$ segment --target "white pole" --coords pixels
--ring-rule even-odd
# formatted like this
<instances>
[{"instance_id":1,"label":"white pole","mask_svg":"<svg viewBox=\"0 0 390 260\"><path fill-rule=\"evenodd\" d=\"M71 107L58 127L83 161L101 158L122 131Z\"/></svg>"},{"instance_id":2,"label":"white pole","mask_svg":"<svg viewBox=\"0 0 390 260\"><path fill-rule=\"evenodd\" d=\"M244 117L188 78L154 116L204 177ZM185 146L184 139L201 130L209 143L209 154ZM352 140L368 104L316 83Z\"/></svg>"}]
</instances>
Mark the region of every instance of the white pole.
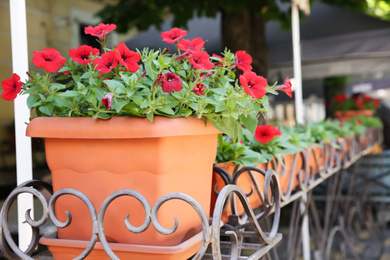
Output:
<instances>
[{"instance_id":1,"label":"white pole","mask_svg":"<svg viewBox=\"0 0 390 260\"><path fill-rule=\"evenodd\" d=\"M296 3L292 2L292 30L293 52L293 63L294 73L295 87L294 85L295 93L295 102L296 118L297 124L304 124L303 110L302 87L301 59L300 41L299 20L299 11L298 7Z\"/></svg>"},{"instance_id":2,"label":"white pole","mask_svg":"<svg viewBox=\"0 0 390 260\"><path fill-rule=\"evenodd\" d=\"M295 102L296 118L297 124L304 124L303 109L302 86L301 60L300 39L299 16L299 12L298 5L294 2L292 2L292 29L293 51L293 62L295 85ZM311 257L310 252L310 240L309 225L308 216L307 214L303 216L302 227L302 244L303 260L310 260ZM301 201L300 208L302 214L304 213L306 204L307 198L306 194L304 194Z\"/></svg>"},{"instance_id":3,"label":"white pole","mask_svg":"<svg viewBox=\"0 0 390 260\"><path fill-rule=\"evenodd\" d=\"M14 102L15 127L16 149L16 158L17 180L18 185L28 180L32 180L32 167L31 144L31 138L26 137L26 122L29 122L30 113L27 107L27 95L17 96ZM25 0L10 0L11 39L12 43L12 54L13 72L18 74L20 77L22 82L25 82L28 69L28 56L27 39L26 16L26 9ZM25 251L30 243L32 234L31 229L28 224L22 224L25 220L25 213L27 209L33 209L33 199L31 194L23 194L18 196L18 223L19 247ZM33 210L31 214L33 218Z\"/></svg>"}]
</instances>

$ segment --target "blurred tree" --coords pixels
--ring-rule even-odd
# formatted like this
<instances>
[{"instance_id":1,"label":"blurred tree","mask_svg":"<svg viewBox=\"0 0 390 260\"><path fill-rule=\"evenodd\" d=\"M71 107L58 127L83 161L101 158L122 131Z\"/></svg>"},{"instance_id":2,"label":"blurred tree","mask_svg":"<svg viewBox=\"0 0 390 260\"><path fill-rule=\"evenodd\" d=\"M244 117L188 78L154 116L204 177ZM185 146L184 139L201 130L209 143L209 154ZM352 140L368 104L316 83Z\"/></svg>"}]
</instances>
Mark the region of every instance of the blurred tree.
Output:
<instances>
[{"instance_id":1,"label":"blurred tree","mask_svg":"<svg viewBox=\"0 0 390 260\"><path fill-rule=\"evenodd\" d=\"M145 30L153 25L159 29L163 21L170 15L174 16L172 27L177 27L186 28L187 22L196 15L197 16L215 17L219 11L222 15L222 34L224 45L234 52L238 50L245 50L253 57L253 69L258 75L266 76L268 60L268 52L265 37L265 29L266 21L271 20L280 20L284 29L290 29L290 11L285 4L290 2L290 0L242 0L238 1L234 0L129 0L115 0L113 4L108 6L98 13L104 23L116 23L118 32L125 32L135 27L139 30ZM366 1L381 1L379 0L321 0L324 2L335 4L356 10L366 12L368 8Z\"/></svg>"}]
</instances>

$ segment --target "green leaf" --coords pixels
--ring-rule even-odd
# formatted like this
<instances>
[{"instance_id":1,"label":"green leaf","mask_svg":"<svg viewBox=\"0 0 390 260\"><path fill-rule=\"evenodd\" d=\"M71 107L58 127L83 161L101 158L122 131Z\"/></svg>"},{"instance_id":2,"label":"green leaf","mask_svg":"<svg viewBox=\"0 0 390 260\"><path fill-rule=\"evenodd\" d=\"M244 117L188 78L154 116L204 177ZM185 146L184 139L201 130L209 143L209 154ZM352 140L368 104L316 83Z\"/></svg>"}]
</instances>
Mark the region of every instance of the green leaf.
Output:
<instances>
[{"instance_id":1,"label":"green leaf","mask_svg":"<svg viewBox=\"0 0 390 260\"><path fill-rule=\"evenodd\" d=\"M34 94L38 92L40 92L38 91L42 88L38 85L36 86L34 86L29 88L22 93L25 94Z\"/></svg>"},{"instance_id":2,"label":"green leaf","mask_svg":"<svg viewBox=\"0 0 390 260\"><path fill-rule=\"evenodd\" d=\"M27 99L27 102L28 108L32 108L32 105L36 103L39 99L39 96L37 95L29 95Z\"/></svg>"},{"instance_id":3,"label":"green leaf","mask_svg":"<svg viewBox=\"0 0 390 260\"><path fill-rule=\"evenodd\" d=\"M101 112L97 113L95 118L107 119L111 118L110 114L105 113Z\"/></svg>"},{"instance_id":4,"label":"green leaf","mask_svg":"<svg viewBox=\"0 0 390 260\"><path fill-rule=\"evenodd\" d=\"M57 83L52 83L49 88L51 92L55 92L59 90L65 89L67 87L63 84Z\"/></svg>"},{"instance_id":5,"label":"green leaf","mask_svg":"<svg viewBox=\"0 0 390 260\"><path fill-rule=\"evenodd\" d=\"M234 118L230 117L211 116L209 115L205 117L207 117L215 128L220 131L230 136L233 140L233 142L238 142L242 134L242 129L238 122Z\"/></svg>"},{"instance_id":6,"label":"green leaf","mask_svg":"<svg viewBox=\"0 0 390 260\"><path fill-rule=\"evenodd\" d=\"M147 100L145 100L141 103L140 108L145 108L149 106L149 101Z\"/></svg>"},{"instance_id":7,"label":"green leaf","mask_svg":"<svg viewBox=\"0 0 390 260\"><path fill-rule=\"evenodd\" d=\"M81 79L87 79L91 78L91 73L89 72L85 72L81 77Z\"/></svg>"},{"instance_id":8,"label":"green leaf","mask_svg":"<svg viewBox=\"0 0 390 260\"><path fill-rule=\"evenodd\" d=\"M154 114L155 113L151 112L146 115L150 122L153 122Z\"/></svg>"},{"instance_id":9,"label":"green leaf","mask_svg":"<svg viewBox=\"0 0 390 260\"><path fill-rule=\"evenodd\" d=\"M256 117L248 115L241 115L239 118L247 129L253 134L255 133L258 123L258 119Z\"/></svg>"},{"instance_id":10,"label":"green leaf","mask_svg":"<svg viewBox=\"0 0 390 260\"><path fill-rule=\"evenodd\" d=\"M68 100L60 96L55 96L54 99L59 105L64 107L73 108L73 106L72 102L71 102Z\"/></svg>"},{"instance_id":11,"label":"green leaf","mask_svg":"<svg viewBox=\"0 0 390 260\"><path fill-rule=\"evenodd\" d=\"M65 97L75 97L80 95L81 94L77 91L71 90L69 90L65 92L58 93L58 95Z\"/></svg>"},{"instance_id":12,"label":"green leaf","mask_svg":"<svg viewBox=\"0 0 390 260\"><path fill-rule=\"evenodd\" d=\"M69 71L72 69L68 68L70 67L64 66L62 68L57 71L60 72Z\"/></svg>"},{"instance_id":13,"label":"green leaf","mask_svg":"<svg viewBox=\"0 0 390 260\"><path fill-rule=\"evenodd\" d=\"M132 97L132 99L136 105L137 104L138 106L142 106L141 105L144 101L140 98L136 97Z\"/></svg>"},{"instance_id":14,"label":"green leaf","mask_svg":"<svg viewBox=\"0 0 390 260\"><path fill-rule=\"evenodd\" d=\"M128 101L118 101L120 102L116 102L113 104L113 108L117 111L115 112L120 112L123 107L129 103Z\"/></svg>"},{"instance_id":15,"label":"green leaf","mask_svg":"<svg viewBox=\"0 0 390 260\"><path fill-rule=\"evenodd\" d=\"M59 76L55 79L59 81L60 80L65 80L71 77L68 75L63 74Z\"/></svg>"},{"instance_id":16,"label":"green leaf","mask_svg":"<svg viewBox=\"0 0 390 260\"><path fill-rule=\"evenodd\" d=\"M227 108L226 107L224 103L220 103L216 106L215 111L217 113L223 111Z\"/></svg>"},{"instance_id":17,"label":"green leaf","mask_svg":"<svg viewBox=\"0 0 390 260\"><path fill-rule=\"evenodd\" d=\"M213 92L221 95L227 95L226 90L225 88L214 88L216 89L211 89Z\"/></svg>"},{"instance_id":18,"label":"green leaf","mask_svg":"<svg viewBox=\"0 0 390 260\"><path fill-rule=\"evenodd\" d=\"M157 110L164 113L171 115L175 115L175 112L167 105L163 105L163 106L158 108Z\"/></svg>"},{"instance_id":19,"label":"green leaf","mask_svg":"<svg viewBox=\"0 0 390 260\"><path fill-rule=\"evenodd\" d=\"M44 106L40 106L39 108L39 112L40 111L45 114L49 116L51 116L53 114L54 106L52 103L49 103Z\"/></svg>"},{"instance_id":20,"label":"green leaf","mask_svg":"<svg viewBox=\"0 0 390 260\"><path fill-rule=\"evenodd\" d=\"M104 80L104 84L105 82L108 88L109 88L110 92L117 94L124 93L126 92L126 89L124 85L120 82L116 80Z\"/></svg>"}]
</instances>

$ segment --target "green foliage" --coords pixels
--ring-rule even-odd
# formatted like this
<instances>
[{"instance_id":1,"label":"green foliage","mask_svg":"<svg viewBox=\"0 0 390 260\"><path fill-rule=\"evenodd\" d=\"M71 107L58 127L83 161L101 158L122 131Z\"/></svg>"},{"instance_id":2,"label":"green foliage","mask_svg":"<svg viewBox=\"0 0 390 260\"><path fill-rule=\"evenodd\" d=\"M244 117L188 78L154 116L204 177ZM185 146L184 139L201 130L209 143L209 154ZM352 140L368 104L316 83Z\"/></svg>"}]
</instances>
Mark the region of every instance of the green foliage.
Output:
<instances>
[{"instance_id":1,"label":"green foliage","mask_svg":"<svg viewBox=\"0 0 390 260\"><path fill-rule=\"evenodd\" d=\"M145 30L152 26L154 26L160 30L162 22L168 15L173 14L174 18L172 23L172 27L177 27L186 28L188 21L195 16L216 17L218 11L225 13L230 13L247 9L252 11L257 15L262 15L268 20L279 20L286 24L290 24L290 17L289 12L282 10L277 2L269 0L265 1L245 0L238 1L228 0L217 0L213 1L205 0L183 0L179 1L175 0L159 0L147 1L125 0L120 0L112 5L108 5L98 13L104 23L113 23L117 25L119 32L126 32L132 28L136 28L140 30ZM280 3L287 3L291 0L281 0Z\"/></svg>"},{"instance_id":2,"label":"green foliage","mask_svg":"<svg viewBox=\"0 0 390 260\"><path fill-rule=\"evenodd\" d=\"M31 74L28 80L23 86L23 94L30 94L27 101L28 107L36 112L37 116L86 117L108 119L114 116L124 116L147 117L151 122L155 116L163 116L172 118L194 116L200 118L205 117L220 131L231 136L236 142L242 134L242 125L254 132L260 114L268 113L268 100L266 96L260 99L254 98L246 93L233 72L236 68L236 55L226 49L222 54L223 59L216 60L221 64L213 66L210 70L196 69L188 59L175 54L170 54L161 50L151 50L145 47L140 53L142 63L141 68L134 72L127 71L123 66L119 65L107 73L103 73L94 66L94 60L101 57L97 55L91 57L91 62L85 65L69 60L57 73ZM161 78L168 73L173 73L181 82L179 91L167 91L162 89L162 81L169 81ZM201 94L193 90L200 84L205 87ZM112 105L108 106L102 103L106 98L109 94ZM267 86L266 91L275 93L275 86ZM66 80L67 84L60 84L57 80ZM104 52L115 51L115 47L111 50L105 48Z\"/></svg>"},{"instance_id":3,"label":"green foliage","mask_svg":"<svg viewBox=\"0 0 390 260\"><path fill-rule=\"evenodd\" d=\"M216 161L216 163L225 162L223 163L231 162L237 165L253 166L254 164L266 162L266 159L260 154L252 150L244 144L240 142L234 143L230 136L224 136L220 135L219 138Z\"/></svg>"}]
</instances>

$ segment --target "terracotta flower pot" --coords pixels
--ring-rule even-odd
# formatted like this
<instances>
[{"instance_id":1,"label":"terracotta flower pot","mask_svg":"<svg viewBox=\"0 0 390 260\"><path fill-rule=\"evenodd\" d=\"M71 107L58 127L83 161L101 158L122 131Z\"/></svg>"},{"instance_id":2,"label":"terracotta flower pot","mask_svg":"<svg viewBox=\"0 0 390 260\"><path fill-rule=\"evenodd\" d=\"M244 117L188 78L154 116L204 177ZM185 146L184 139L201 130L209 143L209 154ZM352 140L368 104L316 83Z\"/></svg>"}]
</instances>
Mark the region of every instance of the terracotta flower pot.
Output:
<instances>
[{"instance_id":1,"label":"terracotta flower pot","mask_svg":"<svg viewBox=\"0 0 390 260\"><path fill-rule=\"evenodd\" d=\"M359 116L373 116L374 112L373 110L369 109L364 109L362 110L349 110L342 112L344 111L335 111L335 116L341 121L343 121L351 119L354 117Z\"/></svg>"},{"instance_id":2,"label":"terracotta flower pot","mask_svg":"<svg viewBox=\"0 0 390 260\"><path fill-rule=\"evenodd\" d=\"M155 117L152 124L147 118L115 117L108 120L92 120L92 118L68 118L52 117L34 119L28 124L27 136L45 138L47 162L52 174L54 192L66 188L72 188L80 191L90 198L98 212L103 201L113 192L123 189L135 190L145 197L151 206L161 197L172 192L180 192L190 196L200 203L206 213L209 213L212 166L216 156L218 131L209 122L205 127L205 122L196 118L175 118ZM104 228L108 242L149 245L168 246L177 245L198 233L202 228L200 220L193 208L186 203L177 200L169 201L161 207L158 216L159 223L164 227L171 228L176 217L179 223L177 231L170 235L163 235L157 232L151 224L144 233L134 234L127 230L124 223L126 215L130 214L129 220L132 225L139 226L144 222L145 212L140 203L133 198L121 197L111 203L105 215ZM67 195L59 198L56 204L57 217L63 222L66 218L64 213L67 209L72 215L72 223L66 228L57 230L59 239L89 240L92 233L92 223L86 206L77 198Z\"/></svg>"},{"instance_id":3,"label":"terracotta flower pot","mask_svg":"<svg viewBox=\"0 0 390 260\"><path fill-rule=\"evenodd\" d=\"M216 199L217 201L217 196L214 192L214 186L219 193L226 185L223 180L218 174L214 173L213 175L213 179L211 201L211 211L210 213L212 216L215 205ZM254 185L248 173L242 173L237 180L237 185L248 195L251 191L251 184L254 188ZM263 203L257 193L253 189L253 192L248 198L250 204L253 209L258 207ZM226 163L218 163L214 165L225 169L232 177L236 166L236 165L231 162ZM225 210L222 215L222 221L226 223L228 220L228 216L232 214L232 210L230 204L229 204ZM263 190L264 186L264 178L258 173L253 173L258 183L260 190ZM238 198L236 200L237 210L237 214L240 215L244 214L245 210ZM261 164L262 166L265 164ZM258 165L255 166L258 167Z\"/></svg>"},{"instance_id":4,"label":"terracotta flower pot","mask_svg":"<svg viewBox=\"0 0 390 260\"><path fill-rule=\"evenodd\" d=\"M321 147L316 145L314 145L309 149L311 149L308 159L309 168L309 172L310 176L314 174L318 174L319 172L319 167L317 166L323 166L325 160L323 154L321 154ZM317 165L315 158L316 155L318 162L319 165Z\"/></svg>"},{"instance_id":5,"label":"terracotta flower pot","mask_svg":"<svg viewBox=\"0 0 390 260\"><path fill-rule=\"evenodd\" d=\"M281 185L282 191L284 193L286 193L288 189L288 185L290 180L290 176L292 173L292 191L296 189L296 188L299 184L298 179L298 174L301 169L302 169L303 165L302 157L301 157L299 153L295 153L297 154L286 154L284 155L286 175L285 176L281 176L279 177ZM295 159L295 163L294 165L294 161Z\"/></svg>"}]
</instances>

